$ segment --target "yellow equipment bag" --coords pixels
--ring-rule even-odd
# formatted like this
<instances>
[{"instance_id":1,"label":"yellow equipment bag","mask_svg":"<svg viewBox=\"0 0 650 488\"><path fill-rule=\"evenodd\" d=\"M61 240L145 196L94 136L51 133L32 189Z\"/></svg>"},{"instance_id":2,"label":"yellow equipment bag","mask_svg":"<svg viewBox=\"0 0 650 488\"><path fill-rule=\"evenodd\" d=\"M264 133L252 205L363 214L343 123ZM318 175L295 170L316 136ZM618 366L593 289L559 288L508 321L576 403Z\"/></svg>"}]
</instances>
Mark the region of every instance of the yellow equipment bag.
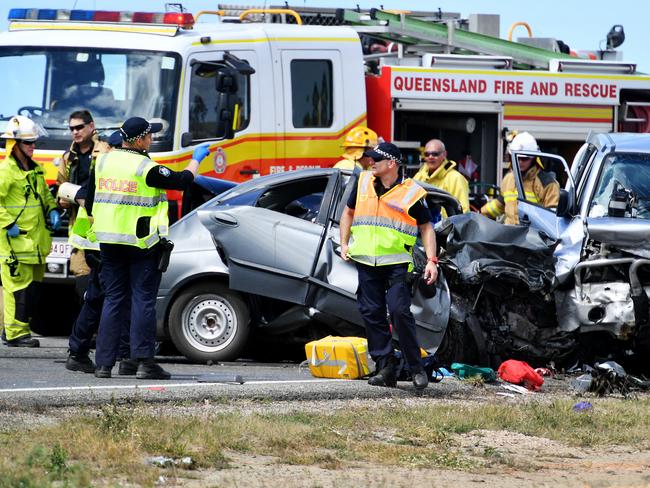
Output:
<instances>
[{"instance_id":1,"label":"yellow equipment bag","mask_svg":"<svg viewBox=\"0 0 650 488\"><path fill-rule=\"evenodd\" d=\"M307 360L312 375L316 377L331 378L357 379L368 375L374 371L374 363L368 354L367 339L356 337L342 337L328 336L319 340L311 341L305 345Z\"/></svg>"}]
</instances>

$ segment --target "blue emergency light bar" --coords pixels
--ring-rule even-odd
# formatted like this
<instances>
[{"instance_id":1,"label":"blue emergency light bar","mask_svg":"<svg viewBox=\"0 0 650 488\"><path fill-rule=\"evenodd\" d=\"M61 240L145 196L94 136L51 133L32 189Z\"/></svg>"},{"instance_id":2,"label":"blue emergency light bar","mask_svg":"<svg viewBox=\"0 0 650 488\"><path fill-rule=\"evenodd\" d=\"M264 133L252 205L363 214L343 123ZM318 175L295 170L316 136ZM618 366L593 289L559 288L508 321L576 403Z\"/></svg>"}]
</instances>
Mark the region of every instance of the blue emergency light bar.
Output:
<instances>
[{"instance_id":1,"label":"blue emergency light bar","mask_svg":"<svg viewBox=\"0 0 650 488\"><path fill-rule=\"evenodd\" d=\"M153 24L176 25L183 28L191 28L195 22L193 15L185 12L166 12L162 13L154 12L136 12L120 11L86 10L46 9L23 8L11 8L7 17L9 21L33 20L47 21L104 22Z\"/></svg>"}]
</instances>

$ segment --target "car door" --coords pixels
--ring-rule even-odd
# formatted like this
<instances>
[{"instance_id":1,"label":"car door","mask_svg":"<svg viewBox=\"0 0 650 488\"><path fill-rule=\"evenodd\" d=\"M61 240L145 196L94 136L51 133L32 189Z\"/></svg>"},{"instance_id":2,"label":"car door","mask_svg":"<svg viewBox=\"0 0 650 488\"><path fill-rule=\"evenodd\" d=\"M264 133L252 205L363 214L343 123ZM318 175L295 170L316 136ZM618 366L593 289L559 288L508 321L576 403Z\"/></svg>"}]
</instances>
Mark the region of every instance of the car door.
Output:
<instances>
[{"instance_id":1,"label":"car door","mask_svg":"<svg viewBox=\"0 0 650 488\"><path fill-rule=\"evenodd\" d=\"M560 156L543 152L514 151L512 155L513 161L513 171L518 194L518 213L520 224L527 225L542 232L553 240L558 241L554 254L556 258L555 270L557 279L562 282L570 278L573 269L580 255L580 251L584 238L583 221L576 203L576 185L572 174L565 160ZM530 201L526 196L523 184L523 176L518 163L518 155L525 155L532 156L541 160L547 169L553 168L559 175L559 182L565 184L560 196L561 204L556 208L545 208L541 204Z\"/></svg>"},{"instance_id":2,"label":"car door","mask_svg":"<svg viewBox=\"0 0 650 488\"><path fill-rule=\"evenodd\" d=\"M330 205L329 223L313 274L310 292L310 304L314 309L362 326L363 322L357 308L356 297L358 282L356 266L353 261L344 261L340 255L340 234L339 221L344 207L353 188L353 184L348 184L347 174L340 182L341 188L333 197L335 204ZM435 352L441 342L448 323L450 306L450 293L444 277L441 273L436 284L436 295L431 298L424 297L419 289L415 291L412 301L411 310L416 321L418 339L421 346L431 353ZM443 200L434 196L433 198L437 204L443 204ZM445 199L444 206L450 206ZM436 191L432 189L432 195Z\"/></svg>"},{"instance_id":3,"label":"car door","mask_svg":"<svg viewBox=\"0 0 650 488\"><path fill-rule=\"evenodd\" d=\"M210 231L217 246L227 262L229 273L229 285L232 289L299 304L305 304L315 260L319 252L325 233L325 227L319 219L321 212L327 213L332 190L340 176L337 171L310 177L298 177L270 186L259 196L255 207L245 206L198 211L200 220Z\"/></svg>"},{"instance_id":4,"label":"car door","mask_svg":"<svg viewBox=\"0 0 650 488\"><path fill-rule=\"evenodd\" d=\"M525 225L529 224L556 240L569 224L571 219L563 213L558 216L556 208L546 208L541 204L531 201L527 196L524 190L523 175L520 169L518 161L519 156L532 156L538 161L543 161L545 170L553 170L561 185L566 180L564 195L560 197L569 199L569 206L573 206L575 199L575 184L567 163L561 156L547 153L523 151L514 151L512 157L513 161L512 165L518 196L518 214L520 223Z\"/></svg>"}]
</instances>

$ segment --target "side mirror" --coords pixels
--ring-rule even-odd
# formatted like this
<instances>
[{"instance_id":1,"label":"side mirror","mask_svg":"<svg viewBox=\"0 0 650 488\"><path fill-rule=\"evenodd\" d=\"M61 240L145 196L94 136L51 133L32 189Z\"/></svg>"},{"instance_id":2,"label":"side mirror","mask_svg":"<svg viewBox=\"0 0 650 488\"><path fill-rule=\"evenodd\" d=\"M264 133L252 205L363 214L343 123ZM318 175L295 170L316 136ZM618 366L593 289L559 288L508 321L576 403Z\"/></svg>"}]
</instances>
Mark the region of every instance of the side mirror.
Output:
<instances>
[{"instance_id":1,"label":"side mirror","mask_svg":"<svg viewBox=\"0 0 650 488\"><path fill-rule=\"evenodd\" d=\"M569 216L574 202L571 201L571 193L564 189L560 189L559 198L558 204L556 210L556 215L559 217L565 217Z\"/></svg>"},{"instance_id":2,"label":"side mirror","mask_svg":"<svg viewBox=\"0 0 650 488\"><path fill-rule=\"evenodd\" d=\"M188 132L183 132L181 136L181 147L187 147L191 145L193 141L192 133Z\"/></svg>"},{"instance_id":3,"label":"side mirror","mask_svg":"<svg viewBox=\"0 0 650 488\"><path fill-rule=\"evenodd\" d=\"M218 114L217 127L217 137L223 137L226 139L232 139L239 124L239 107L237 94L238 90L237 72L230 67L223 67L217 72L216 77L217 105Z\"/></svg>"}]
</instances>

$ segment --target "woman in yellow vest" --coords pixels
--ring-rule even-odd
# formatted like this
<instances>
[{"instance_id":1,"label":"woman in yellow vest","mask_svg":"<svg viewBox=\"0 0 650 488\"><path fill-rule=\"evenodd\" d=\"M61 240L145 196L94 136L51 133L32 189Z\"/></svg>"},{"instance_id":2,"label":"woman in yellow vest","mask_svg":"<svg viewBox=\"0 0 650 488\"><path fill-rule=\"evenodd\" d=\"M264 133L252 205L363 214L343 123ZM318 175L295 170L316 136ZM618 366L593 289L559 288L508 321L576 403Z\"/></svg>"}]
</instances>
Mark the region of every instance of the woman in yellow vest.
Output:
<instances>
[{"instance_id":1,"label":"woman in yellow vest","mask_svg":"<svg viewBox=\"0 0 650 488\"><path fill-rule=\"evenodd\" d=\"M140 117L133 117L124 122L120 130L123 140L122 146L100 156L96 163L87 196L86 208L93 217L94 238L99 242L102 265L100 276L105 295L97 339L95 377L110 378L112 368L116 362L122 329L130 323L130 359L137 360L136 379L169 379L171 375L154 361L156 330L155 302L161 275L158 265L163 251L161 239L168 232L168 208L165 189L184 190L189 188L197 172L200 161L210 153L207 145L198 146L193 153L193 158L184 171L175 172L152 161L147 153L152 143L152 134L163 129L160 123L151 123Z\"/></svg>"},{"instance_id":2,"label":"woman in yellow vest","mask_svg":"<svg viewBox=\"0 0 650 488\"><path fill-rule=\"evenodd\" d=\"M374 149L363 153L373 159L371 170L361 172L340 221L341 255L344 260L354 260L357 266L359 283L357 299L359 310L365 323L369 352L377 366L378 373L369 380L370 385L395 387L397 362L392 345L392 334L386 318L386 306L399 337L400 347L413 375L413 383L417 389L424 389L429 381L422 365L420 351L416 335L416 324L410 309L411 302L410 291L406 283L407 270L412 263L412 251L419 230L428 259L424 274L425 279L429 285L437 279L437 264L435 236L429 211L423 201L426 191L412 179L400 180L399 169L402 159L400 150L392 143L381 143Z\"/></svg>"},{"instance_id":3,"label":"woman in yellow vest","mask_svg":"<svg viewBox=\"0 0 650 488\"><path fill-rule=\"evenodd\" d=\"M45 269L45 260L51 249L51 236L50 229L55 230L60 226L60 216L56 209L56 203L45 181L43 168L33 160L35 141L46 132L31 120L23 116L15 116L8 121L6 130L0 137L6 140L6 155L0 166L0 260L4 305L4 324L3 339L9 347L39 347L39 341L31 337L29 322L35 305L37 284L43 280Z\"/></svg>"}]
</instances>

